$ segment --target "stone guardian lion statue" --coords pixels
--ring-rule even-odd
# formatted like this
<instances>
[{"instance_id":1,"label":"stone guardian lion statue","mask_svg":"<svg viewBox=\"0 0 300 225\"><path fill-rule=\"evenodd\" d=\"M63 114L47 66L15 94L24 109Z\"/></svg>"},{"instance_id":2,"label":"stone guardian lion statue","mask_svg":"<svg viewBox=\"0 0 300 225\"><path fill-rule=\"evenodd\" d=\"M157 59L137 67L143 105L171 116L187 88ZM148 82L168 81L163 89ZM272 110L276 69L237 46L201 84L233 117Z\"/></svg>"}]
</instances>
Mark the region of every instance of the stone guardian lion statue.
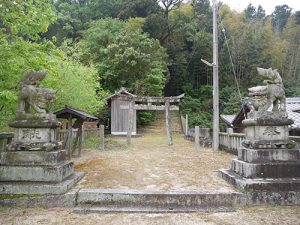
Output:
<instances>
[{"instance_id":1,"label":"stone guardian lion statue","mask_svg":"<svg viewBox=\"0 0 300 225\"><path fill-rule=\"evenodd\" d=\"M19 99L18 112L21 113L32 113L32 109L36 112L41 114L42 113L48 113L52 103L54 102L56 93L54 90L46 88L39 88L40 82L44 79L47 74L47 70L41 70L39 71L33 71L26 74L21 81L21 86L19 95Z\"/></svg>"},{"instance_id":2,"label":"stone guardian lion statue","mask_svg":"<svg viewBox=\"0 0 300 225\"><path fill-rule=\"evenodd\" d=\"M277 70L271 68L267 69L261 68L257 68L258 74L265 79L263 82L267 86L258 86L247 89L249 90L249 97L251 98L253 107L255 111L262 111L260 112L267 111L273 105L272 111L286 111L286 102L285 91L281 76Z\"/></svg>"}]
</instances>

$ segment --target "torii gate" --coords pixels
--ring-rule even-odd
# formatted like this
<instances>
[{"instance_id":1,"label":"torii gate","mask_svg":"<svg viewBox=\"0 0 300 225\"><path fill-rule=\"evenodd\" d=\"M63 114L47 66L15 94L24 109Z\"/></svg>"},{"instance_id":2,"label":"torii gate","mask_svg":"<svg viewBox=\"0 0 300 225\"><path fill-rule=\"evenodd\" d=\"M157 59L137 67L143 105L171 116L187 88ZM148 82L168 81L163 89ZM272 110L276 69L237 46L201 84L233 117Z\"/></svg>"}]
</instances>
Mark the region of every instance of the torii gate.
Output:
<instances>
[{"instance_id":1,"label":"torii gate","mask_svg":"<svg viewBox=\"0 0 300 225\"><path fill-rule=\"evenodd\" d=\"M110 97L106 98L108 100L114 98L112 97L117 97L118 101L123 102L128 102L128 104L123 105L119 103L118 106L120 110L128 110L128 117L123 119L128 119L127 128L127 133L126 131L127 139L127 143L130 144L131 142L132 130L133 128L135 115L134 114L134 110L152 110L156 111L160 110L160 111L164 110L166 117L166 124L168 140L168 144L172 146L172 133L170 119L170 110L178 111L180 106L174 105L170 105L170 103L179 103L181 98L183 98L185 94L182 94L178 96L170 97L159 97L137 96L127 92L125 88L121 88L120 90ZM117 114L115 109L112 109L112 114ZM165 103L162 105L157 105L159 103ZM155 105L151 105L154 103Z\"/></svg>"}]
</instances>

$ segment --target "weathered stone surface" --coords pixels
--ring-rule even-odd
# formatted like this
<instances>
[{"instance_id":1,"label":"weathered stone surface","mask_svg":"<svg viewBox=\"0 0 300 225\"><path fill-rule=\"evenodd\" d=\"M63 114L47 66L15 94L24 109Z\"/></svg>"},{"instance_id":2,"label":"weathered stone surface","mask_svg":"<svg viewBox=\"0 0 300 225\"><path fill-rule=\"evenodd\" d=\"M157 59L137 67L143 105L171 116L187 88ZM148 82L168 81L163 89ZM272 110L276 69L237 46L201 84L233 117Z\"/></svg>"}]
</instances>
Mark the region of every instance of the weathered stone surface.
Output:
<instances>
[{"instance_id":1,"label":"weathered stone surface","mask_svg":"<svg viewBox=\"0 0 300 225\"><path fill-rule=\"evenodd\" d=\"M231 170L226 169L222 169L220 170L219 171L219 175L228 182L235 186L237 188L241 190L253 192L256 191L261 192L263 191L271 193L274 192L286 192L286 193L290 191L295 192L299 192L300 195L300 177L296 178L270 178L264 179L266 178L247 179L238 174ZM298 203L299 205L300 203L300 196L299 194Z\"/></svg>"},{"instance_id":2,"label":"weathered stone surface","mask_svg":"<svg viewBox=\"0 0 300 225\"><path fill-rule=\"evenodd\" d=\"M67 161L66 162L53 166L8 166L2 165L0 168L0 181L21 181L44 182L61 182L73 173L73 162Z\"/></svg>"},{"instance_id":3,"label":"weathered stone surface","mask_svg":"<svg viewBox=\"0 0 300 225\"><path fill-rule=\"evenodd\" d=\"M246 136L248 140L253 141L255 140L260 141L266 141L264 142L271 141L280 141L289 140L289 137L288 126L281 126L272 125L268 126L247 126L246 129Z\"/></svg>"},{"instance_id":4,"label":"weathered stone surface","mask_svg":"<svg viewBox=\"0 0 300 225\"><path fill-rule=\"evenodd\" d=\"M76 172L71 175L72 176L67 177L64 181L58 183L32 182L0 182L0 195L56 195L65 193L69 190L79 181L83 178L84 174L83 172ZM1 200L0 203L1 205Z\"/></svg>"},{"instance_id":5,"label":"weathered stone surface","mask_svg":"<svg viewBox=\"0 0 300 225\"><path fill-rule=\"evenodd\" d=\"M38 165L46 166L49 165L55 165L60 163L66 160L66 151L64 150L59 150L57 151L50 152L42 151L14 151L2 152L0 156L0 165L9 165L22 166L20 165L28 166L33 165L31 166Z\"/></svg>"},{"instance_id":6,"label":"weathered stone surface","mask_svg":"<svg viewBox=\"0 0 300 225\"><path fill-rule=\"evenodd\" d=\"M245 178L293 178L300 177L300 162L280 163L282 162L256 163L248 163L240 160L234 159L231 164L231 170Z\"/></svg>"},{"instance_id":7,"label":"weathered stone surface","mask_svg":"<svg viewBox=\"0 0 300 225\"><path fill-rule=\"evenodd\" d=\"M126 211L131 212L178 212L209 211L233 211L238 198L241 198L242 194L235 192L207 191L184 191L149 191L127 190L103 189L81 189L78 193L77 204L79 205L75 208L75 212L85 213L94 212L122 212Z\"/></svg>"},{"instance_id":8,"label":"weathered stone surface","mask_svg":"<svg viewBox=\"0 0 300 225\"><path fill-rule=\"evenodd\" d=\"M277 162L299 162L300 155L300 151L297 149L253 149L243 148L238 150L238 159L246 162L253 163L258 163Z\"/></svg>"}]
</instances>

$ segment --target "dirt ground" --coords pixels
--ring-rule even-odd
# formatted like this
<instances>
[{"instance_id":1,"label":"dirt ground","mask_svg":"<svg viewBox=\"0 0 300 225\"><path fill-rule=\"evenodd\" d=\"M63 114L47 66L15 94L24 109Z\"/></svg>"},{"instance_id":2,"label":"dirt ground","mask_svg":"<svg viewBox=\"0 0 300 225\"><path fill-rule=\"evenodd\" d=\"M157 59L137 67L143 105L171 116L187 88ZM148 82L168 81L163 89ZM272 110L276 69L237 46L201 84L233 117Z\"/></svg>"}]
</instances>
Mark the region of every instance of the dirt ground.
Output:
<instances>
[{"instance_id":1,"label":"dirt ground","mask_svg":"<svg viewBox=\"0 0 300 225\"><path fill-rule=\"evenodd\" d=\"M174 145L168 146L166 136L152 134L137 138L132 139L132 146L129 148L124 147L120 149L108 150L104 151L88 149L83 152L83 156L75 161L75 170L87 172L85 178L80 182L79 187L94 188L144 189L153 190L232 190L231 186L222 179L217 176L218 169L229 167L231 159L235 156L222 152L214 152L210 149L201 149L197 152L193 143L184 139L180 134L174 135ZM124 142L125 138L117 139Z\"/></svg>"},{"instance_id":2,"label":"dirt ground","mask_svg":"<svg viewBox=\"0 0 300 225\"><path fill-rule=\"evenodd\" d=\"M286 224L291 225L300 225L300 207L264 207L253 207L241 209L236 212L224 213L198 213L160 214L127 214L123 213L99 214L74 214L71 209L63 209L59 208L47 209L10 209L0 208L0 224L7 225L33 225L37 224L64 225L80 224L89 225L99 224L100 225L203 225L270 225L282 225Z\"/></svg>"}]
</instances>

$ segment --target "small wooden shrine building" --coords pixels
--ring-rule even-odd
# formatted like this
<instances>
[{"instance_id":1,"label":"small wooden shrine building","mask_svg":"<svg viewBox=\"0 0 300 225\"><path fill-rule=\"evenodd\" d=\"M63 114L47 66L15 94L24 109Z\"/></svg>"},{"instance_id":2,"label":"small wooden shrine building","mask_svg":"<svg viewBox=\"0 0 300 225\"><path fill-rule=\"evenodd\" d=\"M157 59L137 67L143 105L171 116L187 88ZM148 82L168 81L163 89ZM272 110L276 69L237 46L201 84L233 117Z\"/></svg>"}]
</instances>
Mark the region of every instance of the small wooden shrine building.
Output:
<instances>
[{"instance_id":1,"label":"small wooden shrine building","mask_svg":"<svg viewBox=\"0 0 300 225\"><path fill-rule=\"evenodd\" d=\"M128 116L130 100L129 102L127 99L122 99L125 97L136 97L136 96L128 92L125 88L122 88L118 91L117 91L112 95L106 98L106 99L111 107L111 134L114 135L125 135L127 134L128 124ZM132 135L136 135L137 128L136 127L136 111L134 108L133 113L133 118Z\"/></svg>"}]
</instances>

